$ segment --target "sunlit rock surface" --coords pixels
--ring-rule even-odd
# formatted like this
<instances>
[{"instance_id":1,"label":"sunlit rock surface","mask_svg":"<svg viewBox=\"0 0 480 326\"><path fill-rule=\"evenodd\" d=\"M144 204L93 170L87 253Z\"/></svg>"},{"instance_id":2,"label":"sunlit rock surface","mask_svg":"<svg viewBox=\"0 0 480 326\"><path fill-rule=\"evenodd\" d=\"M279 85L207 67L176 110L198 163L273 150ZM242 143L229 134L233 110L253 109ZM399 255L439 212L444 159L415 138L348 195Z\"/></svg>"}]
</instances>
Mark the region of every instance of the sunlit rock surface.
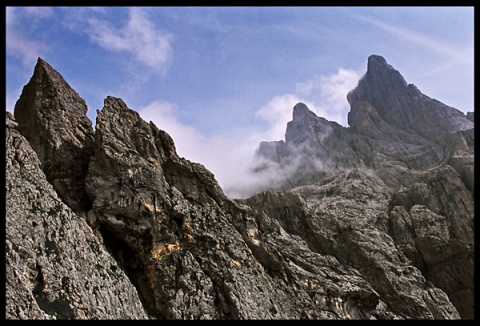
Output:
<instances>
[{"instance_id":1,"label":"sunlit rock surface","mask_svg":"<svg viewBox=\"0 0 480 326\"><path fill-rule=\"evenodd\" d=\"M149 317L144 309L136 289L118 263L94 234L84 218L78 215L61 200L41 169L40 161L25 138L15 129L16 125L11 114L7 113L6 142L6 215L5 254L6 266L5 319L145 319Z\"/></svg>"},{"instance_id":2,"label":"sunlit rock surface","mask_svg":"<svg viewBox=\"0 0 480 326\"><path fill-rule=\"evenodd\" d=\"M211 172L202 165L177 156L173 138L150 122L146 122L121 99L108 96L97 114L95 131L90 129L84 102L52 67L40 59L16 106L15 118L7 113L6 319L419 319L473 319L473 216L473 163L474 141L473 122L457 110L424 96L379 56L370 56L367 73L348 97L351 107L348 129L317 116L303 103L296 104L284 140L260 143L252 172L269 179L270 186L243 200L226 197ZM59 175L45 168L47 160L64 168ZM32 137L37 132L43 135L39 140ZM80 163L71 162L77 156Z\"/></svg>"}]
</instances>

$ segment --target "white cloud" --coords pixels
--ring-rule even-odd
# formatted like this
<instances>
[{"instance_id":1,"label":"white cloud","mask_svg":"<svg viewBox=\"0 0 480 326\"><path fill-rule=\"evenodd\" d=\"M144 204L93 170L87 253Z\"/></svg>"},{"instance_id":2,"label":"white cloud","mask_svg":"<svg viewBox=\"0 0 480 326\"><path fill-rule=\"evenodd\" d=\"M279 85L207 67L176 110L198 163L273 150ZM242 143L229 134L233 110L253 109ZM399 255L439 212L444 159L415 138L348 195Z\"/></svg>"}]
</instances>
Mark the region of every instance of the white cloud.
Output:
<instances>
[{"instance_id":1,"label":"white cloud","mask_svg":"<svg viewBox=\"0 0 480 326\"><path fill-rule=\"evenodd\" d=\"M180 122L176 116L177 106L172 103L158 100L151 103L138 111L142 118L147 121L152 121L160 129L164 130L172 136L176 145L180 155L189 154L187 155L197 156L197 143L202 143L203 136L194 128ZM185 158L189 159L191 158L187 157Z\"/></svg>"},{"instance_id":2,"label":"white cloud","mask_svg":"<svg viewBox=\"0 0 480 326\"><path fill-rule=\"evenodd\" d=\"M6 36L6 49L7 53L13 56L17 56L21 59L23 67L29 67L35 65L36 61L38 57L42 57L45 52L47 52L48 48L45 44L32 40L25 38L11 29L7 29Z\"/></svg>"},{"instance_id":3,"label":"white cloud","mask_svg":"<svg viewBox=\"0 0 480 326\"><path fill-rule=\"evenodd\" d=\"M267 122L268 126L266 130L262 132L263 138L262 140L267 141L284 140L287 122L292 120L292 111L295 104L302 101L297 95L291 94L283 94L273 98L265 105L256 112L256 116L261 118ZM305 104L310 107L306 102Z\"/></svg>"},{"instance_id":4,"label":"white cloud","mask_svg":"<svg viewBox=\"0 0 480 326\"><path fill-rule=\"evenodd\" d=\"M350 69L339 68L336 73L326 75L322 75L312 80L296 84L298 94L316 104L311 106L306 103L309 108L319 116L324 118L330 121L334 121L343 126L347 126L347 114L350 108L346 99L347 93L356 87L361 76L361 72Z\"/></svg>"},{"instance_id":5,"label":"white cloud","mask_svg":"<svg viewBox=\"0 0 480 326\"><path fill-rule=\"evenodd\" d=\"M268 183L274 183L279 181L277 174L287 174L300 165L299 161L294 161L287 167L280 168L274 165L260 174L251 173L250 168L254 158L254 154L262 141L274 141L285 140L285 135L287 123L292 120L293 107L299 102L303 102L314 112L319 116L331 121L338 121L341 114L346 116L348 111L347 92L356 87L360 74L352 70L342 68L333 74L321 76L314 80L298 84L297 91L298 95L288 93L274 97L257 111L255 116L266 122L266 127L262 129L253 129L247 126L224 134L207 137L194 128L183 123L178 118L178 108L172 103L160 101L155 101L138 111L144 120L154 122L157 127L167 132L174 140L178 154L193 162L201 163L214 174L216 179L226 194L233 197L245 197ZM318 162L317 169L321 169L322 162ZM309 98L317 100L314 104Z\"/></svg>"},{"instance_id":6,"label":"white cloud","mask_svg":"<svg viewBox=\"0 0 480 326\"><path fill-rule=\"evenodd\" d=\"M292 120L293 107L301 101L313 112L318 116L345 126L348 112L350 108L346 98L347 93L356 87L362 73L350 69L340 68L336 73L318 76L318 78L297 84L296 94L289 93L277 96L273 98L256 112L256 116L266 121L268 126L264 129L238 133L239 137L233 143L231 138L224 138L216 157L217 161L232 164L233 168L230 174L226 173L219 178L225 192L234 197L245 197L251 195L253 191L281 182L300 165L303 156L299 155L299 161L293 154L293 161L287 166L280 167L272 162L265 162L270 168L254 175L250 170L253 162L255 151L262 141L276 141L285 140L285 135L287 123ZM324 169L323 162L310 162L316 164L315 169ZM223 158L227 153L234 163L230 163ZM256 160L255 165L262 164ZM240 135L250 135L247 138ZM309 151L303 147L302 151ZM239 150L240 146L244 150Z\"/></svg>"},{"instance_id":7,"label":"white cloud","mask_svg":"<svg viewBox=\"0 0 480 326\"><path fill-rule=\"evenodd\" d=\"M149 20L144 9L138 8L129 8L129 19L125 26L118 28L107 22L96 18L89 19L89 28L88 32L91 39L105 49L116 52L126 52L132 54L136 60L160 72L165 72L168 67L172 54L172 49L171 45L172 35L166 32L156 28L152 21Z\"/></svg>"},{"instance_id":8,"label":"white cloud","mask_svg":"<svg viewBox=\"0 0 480 326\"><path fill-rule=\"evenodd\" d=\"M263 132L263 140L283 140L285 133L287 124L292 118L292 112L293 108L297 103L302 102L312 111L318 116L345 126L347 125L347 114L350 109L348 102L346 98L347 94L356 87L361 76L360 72L351 69L339 68L338 72L326 75L322 75L314 79L302 82L296 84L296 94L289 93L277 96L273 98L265 105L256 112L256 116L268 122L268 129Z\"/></svg>"},{"instance_id":9,"label":"white cloud","mask_svg":"<svg viewBox=\"0 0 480 326\"><path fill-rule=\"evenodd\" d=\"M167 132L174 140L178 155L183 157L193 162L201 163L210 171L214 174L216 179L224 190L230 188L240 182L245 175L248 164L253 157L253 154L261 139L261 135L257 132L252 132L246 129L233 131L229 134L216 136L207 137L202 134L192 127L181 123L177 117L177 107L172 103L161 101L156 101L137 111L145 121L152 121L158 128Z\"/></svg>"}]
</instances>

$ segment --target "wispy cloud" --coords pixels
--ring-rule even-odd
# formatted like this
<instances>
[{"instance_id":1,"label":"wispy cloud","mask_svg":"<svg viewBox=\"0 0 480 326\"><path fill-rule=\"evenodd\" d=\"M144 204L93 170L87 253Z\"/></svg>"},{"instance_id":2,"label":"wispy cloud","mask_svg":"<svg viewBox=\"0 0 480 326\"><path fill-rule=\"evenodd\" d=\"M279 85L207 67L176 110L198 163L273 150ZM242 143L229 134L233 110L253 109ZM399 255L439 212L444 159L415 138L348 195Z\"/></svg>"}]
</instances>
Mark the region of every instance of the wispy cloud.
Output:
<instances>
[{"instance_id":1,"label":"wispy cloud","mask_svg":"<svg viewBox=\"0 0 480 326\"><path fill-rule=\"evenodd\" d=\"M118 28L106 21L98 18L90 18L88 22L89 27L88 32L91 40L106 49L115 52L124 52L132 54L135 60L142 63L158 72L164 73L168 67L172 56L172 49L171 42L173 36L166 31L156 28L155 24L149 19L147 14L143 8L129 8L129 19L123 27Z\"/></svg>"},{"instance_id":2,"label":"wispy cloud","mask_svg":"<svg viewBox=\"0 0 480 326\"><path fill-rule=\"evenodd\" d=\"M267 141L284 140L285 138L286 123L292 119L292 110L295 104L303 100L298 95L292 94L284 94L282 95L276 96L258 110L255 115L264 120L267 124L267 128L262 133L263 141ZM313 103L308 103L307 106L314 107Z\"/></svg>"},{"instance_id":3,"label":"wispy cloud","mask_svg":"<svg viewBox=\"0 0 480 326\"><path fill-rule=\"evenodd\" d=\"M49 49L47 45L43 42L26 37L20 32L22 24L28 23L31 24L35 23L40 20L50 17L53 13L51 8L38 7L6 7L6 50L7 54L20 58L23 66L29 68L34 65L38 57L44 55Z\"/></svg>"},{"instance_id":4,"label":"wispy cloud","mask_svg":"<svg viewBox=\"0 0 480 326\"><path fill-rule=\"evenodd\" d=\"M255 150L262 138L263 133L245 127L240 130L234 130L227 134L207 137L196 129L181 122L178 117L179 109L175 104L163 101L156 101L137 111L145 121L151 121L159 128L166 131L174 140L177 152L181 156L193 162L201 163L214 174L216 179L227 194L229 189L234 185L241 183L247 172L247 167L252 158Z\"/></svg>"},{"instance_id":5,"label":"wispy cloud","mask_svg":"<svg viewBox=\"0 0 480 326\"><path fill-rule=\"evenodd\" d=\"M245 126L222 135L206 136L196 129L181 122L179 118L180 109L175 104L162 101L156 101L138 110L143 119L154 122L157 127L166 131L174 139L178 154L192 161L204 164L215 176L220 185L227 195L234 197L245 197L262 188L265 184L279 181L276 173L284 174L299 166L300 162L293 162L282 168L274 166L269 170L262 173L252 173L251 168L253 163L260 164L254 161L254 154L262 141L284 141L287 123L292 120L293 107L300 102L305 103L311 111L328 120L338 122L340 116L345 120L349 108L346 98L347 93L356 86L360 77L359 72L342 68L335 73L321 76L315 79L297 84L296 93L288 93L276 96L257 110L253 118L264 120L264 127L255 129L251 126Z\"/></svg>"},{"instance_id":6,"label":"wispy cloud","mask_svg":"<svg viewBox=\"0 0 480 326\"><path fill-rule=\"evenodd\" d=\"M349 91L355 88L361 76L361 73L352 69L340 68L335 73L317 76L317 78L302 82L296 83L296 92L279 95L274 97L256 112L256 117L260 118L266 121L268 127L263 132L263 141L276 140L284 140L286 124L292 119L292 108L299 102L305 103L311 111L324 118L330 121L334 121L346 127L347 114L350 108L346 97Z\"/></svg>"},{"instance_id":7,"label":"wispy cloud","mask_svg":"<svg viewBox=\"0 0 480 326\"><path fill-rule=\"evenodd\" d=\"M473 59L472 53L466 52L462 49L457 48L451 44L448 44L414 31L396 26L377 20L373 18L358 14L352 14L357 18L372 24L393 35L418 46L425 47L436 52L447 56L451 59L457 62L471 62Z\"/></svg>"},{"instance_id":8,"label":"wispy cloud","mask_svg":"<svg viewBox=\"0 0 480 326\"><path fill-rule=\"evenodd\" d=\"M347 93L356 87L363 72L345 68L339 68L337 72L320 76L314 79L304 82L298 83L296 86L299 96L307 99L316 104L311 107L307 104L311 110L319 116L324 118L330 121L334 121L344 126L347 126L347 114L350 108L346 99Z\"/></svg>"},{"instance_id":9,"label":"wispy cloud","mask_svg":"<svg viewBox=\"0 0 480 326\"><path fill-rule=\"evenodd\" d=\"M198 158L203 149L202 145L206 140L204 136L196 129L181 122L177 116L179 110L176 104L160 100L158 100L151 103L145 107L138 110L139 113L144 120L149 121L153 121L158 128L164 130L172 136L175 141L179 155L185 155L188 159L193 160L189 157Z\"/></svg>"},{"instance_id":10,"label":"wispy cloud","mask_svg":"<svg viewBox=\"0 0 480 326\"><path fill-rule=\"evenodd\" d=\"M30 19L34 19L34 20L38 19L42 19L50 17L54 14L53 8L51 7L46 7L40 6L42 7L21 7L21 9Z\"/></svg>"}]
</instances>

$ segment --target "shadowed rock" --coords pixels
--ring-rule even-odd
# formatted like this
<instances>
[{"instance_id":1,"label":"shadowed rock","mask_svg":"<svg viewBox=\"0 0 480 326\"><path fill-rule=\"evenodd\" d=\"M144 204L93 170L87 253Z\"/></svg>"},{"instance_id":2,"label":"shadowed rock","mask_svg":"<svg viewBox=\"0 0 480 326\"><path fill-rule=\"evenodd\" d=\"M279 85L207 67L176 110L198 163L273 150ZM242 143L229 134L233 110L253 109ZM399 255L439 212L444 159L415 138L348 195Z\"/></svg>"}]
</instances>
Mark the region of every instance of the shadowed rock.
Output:
<instances>
[{"instance_id":1,"label":"shadowed rock","mask_svg":"<svg viewBox=\"0 0 480 326\"><path fill-rule=\"evenodd\" d=\"M173 139L153 123L145 121L120 98L108 96L97 116L95 133L77 127L86 123L84 101L70 89L58 73L40 60L16 107L21 123L7 115L7 254L7 319L85 318L126 319L148 318L144 310L154 319L456 319L473 317L473 184L473 124L454 113L437 113L446 121L446 131L420 133L404 113L397 117L411 124L395 126L384 117L389 108L378 109L375 94L391 99L387 89L376 91L381 78L389 78L398 103L406 83L381 57L371 56L367 74L349 97L351 104L350 129L317 116L302 102L293 107L293 120L288 123L285 141L262 143L257 153L256 174L270 177L270 189L246 199L232 199L224 195L213 174L202 165L178 156ZM67 191L66 174L78 182L78 189L85 189L85 202ZM46 168L53 161L68 168L61 176ZM71 160L80 156L87 159L81 170ZM66 205L60 201L50 184L65 199ZM29 143L18 133L17 128L30 137ZM104 286L98 284L100 278L106 278ZM83 210L76 215L70 208ZM59 280L60 272L69 278ZM31 135L42 134L38 140Z\"/></svg>"},{"instance_id":2,"label":"shadowed rock","mask_svg":"<svg viewBox=\"0 0 480 326\"><path fill-rule=\"evenodd\" d=\"M6 198L5 269L6 291L5 319L148 319L137 292L125 273L94 234L84 219L71 210L58 196L41 169L40 161L28 142L15 128L16 124L12 116L7 111L6 146Z\"/></svg>"},{"instance_id":3,"label":"shadowed rock","mask_svg":"<svg viewBox=\"0 0 480 326\"><path fill-rule=\"evenodd\" d=\"M63 200L74 210L81 211L88 209L90 204L84 189L84 181L90 156L94 152L92 148L94 133L90 119L86 116L87 108L85 101L73 90L60 74L42 59L38 58L33 75L28 83L24 87L21 95L14 108L14 117L18 124L18 130L29 142L39 158L43 170L48 180L53 186Z\"/></svg>"},{"instance_id":4,"label":"shadowed rock","mask_svg":"<svg viewBox=\"0 0 480 326\"><path fill-rule=\"evenodd\" d=\"M396 243L429 280L447 292L464 318L473 318L473 237L474 203L473 199L474 183L474 136L473 113L467 116L458 110L422 94L414 85L408 84L400 74L380 56L373 55L368 58L367 71L358 84L347 96L351 109L348 115L349 128L345 128L317 116L302 103L295 104L292 121L288 122L285 141L262 142L255 154L252 171L258 178L268 180L260 190L271 189L282 190L295 189L300 186L321 184L333 181L340 172L359 169L378 176L393 193L392 200L383 208L391 214L383 231L392 236ZM421 225L415 222L421 216L422 223L439 224L441 219L448 227L448 232L435 235L435 239L419 236L415 231ZM431 250L437 250L436 258L430 260ZM462 272L451 270L455 266L463 266ZM424 207L413 214L410 210L414 208ZM363 202L357 201L356 205L363 208ZM400 223L401 227L391 227ZM452 277L458 280L452 283Z\"/></svg>"}]
</instances>

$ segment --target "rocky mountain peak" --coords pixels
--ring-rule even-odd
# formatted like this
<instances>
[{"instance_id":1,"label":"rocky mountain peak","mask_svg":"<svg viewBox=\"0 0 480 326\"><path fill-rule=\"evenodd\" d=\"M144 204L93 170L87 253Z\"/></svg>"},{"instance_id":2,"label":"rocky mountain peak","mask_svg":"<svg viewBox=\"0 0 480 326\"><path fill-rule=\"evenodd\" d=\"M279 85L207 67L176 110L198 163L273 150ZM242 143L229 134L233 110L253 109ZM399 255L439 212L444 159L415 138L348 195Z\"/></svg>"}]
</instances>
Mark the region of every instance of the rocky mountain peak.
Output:
<instances>
[{"instance_id":1,"label":"rocky mountain peak","mask_svg":"<svg viewBox=\"0 0 480 326\"><path fill-rule=\"evenodd\" d=\"M395 88L408 85L401 74L389 64L387 62L382 56L376 55L372 55L368 57L367 66L366 78L369 78L373 80L382 80L385 87L397 87Z\"/></svg>"},{"instance_id":2,"label":"rocky mountain peak","mask_svg":"<svg viewBox=\"0 0 480 326\"><path fill-rule=\"evenodd\" d=\"M368 58L367 70L355 89L346 94L351 107L348 117L349 128L344 128L337 124L318 117L302 103L295 105L293 112L293 120L287 123L286 143L276 142L261 145L256 155L277 163L295 161L292 157L299 157L298 152L292 149L292 143L297 148L301 147L309 149L303 152L304 161L314 159L316 163L309 164L320 168L312 169L309 177L302 179L313 181L319 173L325 175L339 168L350 168L354 166L377 167L385 182L390 185L408 184L408 179L394 177L398 174L385 171L398 166L385 167L384 160L399 162L411 168L420 169L432 168L440 163L467 159L473 152L473 113L468 116L456 109L448 106L421 93L419 89L412 84L407 84L403 77L381 56L373 55ZM463 175L464 182L471 189L472 168L469 162L461 168L456 162L453 166ZM289 178L298 173L297 167L305 170L303 165L299 165L289 172L287 176L290 185L298 185ZM256 160L265 165L265 160ZM446 143L449 149L445 150Z\"/></svg>"},{"instance_id":3,"label":"rocky mountain peak","mask_svg":"<svg viewBox=\"0 0 480 326\"><path fill-rule=\"evenodd\" d=\"M267 188L284 189L314 189L314 193L318 193L318 187L336 180L342 171L360 170L378 176L386 186L394 192L393 200L389 205L389 211L394 207L404 207L411 214L423 218L431 213L441 215L452 224L444 243L445 247L455 246L449 236L461 240L468 248L473 238L473 231L469 225L473 221L474 137L473 113L466 115L460 111L425 95L415 86L406 82L400 73L396 70L381 56L373 55L368 58L367 71L354 90L347 94L350 110L348 117L349 128L345 128L315 115L303 104L296 104L293 110L293 120L287 123L286 142L281 141L262 143L256 152L255 161L261 163L263 168L255 170L259 176L267 174L268 170L274 169L285 180L280 183L269 182ZM436 260L416 265L424 269L431 270L430 278L439 284L447 282L434 272L447 267ZM471 265L470 259L457 254L458 264ZM391 219L396 220L397 213L393 209ZM425 206L427 211L417 215ZM454 301L461 302L453 293ZM453 194L460 197L450 199ZM463 307L465 312L471 308ZM452 209L451 204L458 207Z\"/></svg>"},{"instance_id":4,"label":"rocky mountain peak","mask_svg":"<svg viewBox=\"0 0 480 326\"><path fill-rule=\"evenodd\" d=\"M90 205L83 186L85 173L89 158L93 151L93 143L94 133L91 120L87 116L87 106L84 99L78 95L58 72L42 59L38 58L33 75L30 80L24 87L21 95L14 108L14 116L20 132L30 143L40 160L44 172L47 178L53 185L63 199L76 210L84 210Z\"/></svg>"},{"instance_id":5,"label":"rocky mountain peak","mask_svg":"<svg viewBox=\"0 0 480 326\"><path fill-rule=\"evenodd\" d=\"M333 127L331 125L336 123L330 122L323 118L319 117L304 104L300 102L295 105L293 109L293 117L292 121L288 122L285 137L286 143L299 144L303 142L307 139L315 138L317 134L320 138L324 138L318 134L322 133L325 137Z\"/></svg>"},{"instance_id":6,"label":"rocky mountain peak","mask_svg":"<svg viewBox=\"0 0 480 326\"><path fill-rule=\"evenodd\" d=\"M296 104L293 109L293 120L301 119L307 115L309 115L314 114L304 103L300 102Z\"/></svg>"},{"instance_id":7,"label":"rocky mountain peak","mask_svg":"<svg viewBox=\"0 0 480 326\"><path fill-rule=\"evenodd\" d=\"M413 84L408 84L400 73L387 63L383 56L373 55L368 58L367 71L358 84L356 88L347 94L347 99L351 107L348 117L348 123L356 131L372 135L376 133L378 129L396 129L412 132L430 139L438 139L438 133L446 134L462 130L470 129L474 126L464 113L427 96L421 93L419 89Z\"/></svg>"},{"instance_id":8,"label":"rocky mountain peak","mask_svg":"<svg viewBox=\"0 0 480 326\"><path fill-rule=\"evenodd\" d=\"M418 89L407 86L408 92L384 88L377 76L396 75L381 56L369 57L369 71L351 95L350 128L345 128L316 115L303 103L296 104L283 141L261 143L257 154L261 158L257 176L269 177L267 187L246 199L233 199L224 195L213 174L202 165L177 156L173 138L129 108L122 99L108 95L101 110L97 111L95 132L86 116L86 103L53 68L40 58L15 107L15 114L6 116L6 319L469 319L473 318L474 270L473 123L467 124L440 104L431 118L443 117L446 123L422 135L412 121L403 127L385 119L385 113L422 111L429 105ZM417 100L408 102L406 96L418 96Z\"/></svg>"},{"instance_id":9,"label":"rocky mountain peak","mask_svg":"<svg viewBox=\"0 0 480 326\"><path fill-rule=\"evenodd\" d=\"M104 100L104 106L103 110L107 111L112 110L124 110L128 107L127 106L124 101L120 98L118 98L111 96L107 96Z\"/></svg>"},{"instance_id":10,"label":"rocky mountain peak","mask_svg":"<svg viewBox=\"0 0 480 326\"><path fill-rule=\"evenodd\" d=\"M402 89L407 87L407 83L404 79L402 75L389 64L387 62L382 56L376 55L371 55L368 59L366 72L360 80L356 88L347 94L347 99L350 105L355 102L372 97L371 91L375 88L375 97L381 97L391 93L393 91Z\"/></svg>"}]
</instances>

